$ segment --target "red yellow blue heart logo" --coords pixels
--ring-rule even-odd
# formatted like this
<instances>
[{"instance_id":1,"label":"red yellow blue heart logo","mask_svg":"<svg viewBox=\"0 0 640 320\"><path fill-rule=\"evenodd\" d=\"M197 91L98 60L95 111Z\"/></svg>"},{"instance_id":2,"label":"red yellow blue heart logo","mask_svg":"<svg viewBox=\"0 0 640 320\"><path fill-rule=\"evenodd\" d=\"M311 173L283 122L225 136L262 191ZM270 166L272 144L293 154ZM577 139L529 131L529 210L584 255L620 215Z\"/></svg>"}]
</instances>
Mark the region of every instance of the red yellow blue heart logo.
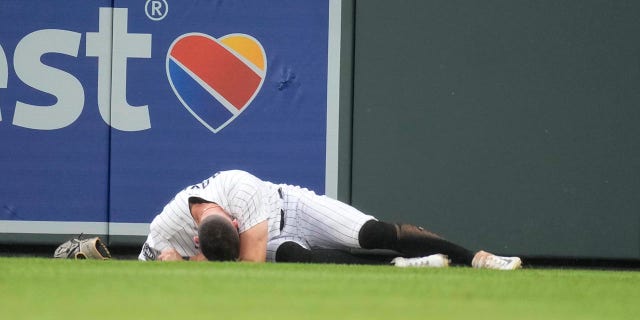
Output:
<instances>
[{"instance_id":1,"label":"red yellow blue heart logo","mask_svg":"<svg viewBox=\"0 0 640 320\"><path fill-rule=\"evenodd\" d=\"M169 81L174 92L183 105L194 117L210 130L215 133L223 129L245 110L249 106L260 90L265 78L267 67L266 55L261 43L251 36L244 34L230 34L216 39L206 34L198 33L189 33L179 37L173 42L168 51L166 61L166 70Z\"/></svg>"}]
</instances>

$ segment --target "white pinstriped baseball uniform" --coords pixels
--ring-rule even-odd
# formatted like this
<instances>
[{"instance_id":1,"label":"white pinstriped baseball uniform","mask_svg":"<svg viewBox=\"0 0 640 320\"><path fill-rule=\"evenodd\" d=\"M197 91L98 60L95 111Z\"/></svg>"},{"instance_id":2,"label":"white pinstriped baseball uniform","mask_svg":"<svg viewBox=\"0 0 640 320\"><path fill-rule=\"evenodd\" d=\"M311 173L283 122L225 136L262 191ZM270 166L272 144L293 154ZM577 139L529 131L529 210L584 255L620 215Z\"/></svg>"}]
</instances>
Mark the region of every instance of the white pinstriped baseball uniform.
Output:
<instances>
[{"instance_id":1,"label":"white pinstriped baseball uniform","mask_svg":"<svg viewBox=\"0 0 640 320\"><path fill-rule=\"evenodd\" d=\"M189 198L194 197L216 203L238 221L240 233L268 219L267 261L274 261L276 248L285 241L294 241L308 249L319 248L341 249L352 248L359 248L358 233L364 223L375 218L364 214L352 207L324 196L318 196L312 191L296 186L263 181L244 171L232 170L220 172L199 184L188 187L178 193L175 197L152 222L147 240L139 256L139 260L154 260L158 252L168 248L174 248L183 256L193 256L199 253L192 239L197 235L197 227L189 211Z\"/></svg>"}]
</instances>

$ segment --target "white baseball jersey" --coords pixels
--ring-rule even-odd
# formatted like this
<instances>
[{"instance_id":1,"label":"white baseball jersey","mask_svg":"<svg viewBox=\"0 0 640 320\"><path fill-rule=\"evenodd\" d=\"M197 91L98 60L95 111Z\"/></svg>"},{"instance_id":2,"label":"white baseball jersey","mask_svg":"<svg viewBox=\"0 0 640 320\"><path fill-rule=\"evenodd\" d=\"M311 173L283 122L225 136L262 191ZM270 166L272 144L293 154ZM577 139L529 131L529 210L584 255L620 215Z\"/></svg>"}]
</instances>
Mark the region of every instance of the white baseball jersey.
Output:
<instances>
[{"instance_id":1,"label":"white baseball jersey","mask_svg":"<svg viewBox=\"0 0 640 320\"><path fill-rule=\"evenodd\" d=\"M181 256L185 257L198 255L199 251L194 242L194 238L197 234L197 227L189 211L188 197L185 191L186 189L177 194L173 200L166 205L160 214L155 217L150 226L150 231L146 241L138 258L141 260L156 260L159 253L163 250L173 248L177 250Z\"/></svg>"},{"instance_id":2,"label":"white baseball jersey","mask_svg":"<svg viewBox=\"0 0 640 320\"><path fill-rule=\"evenodd\" d=\"M197 227L189 209L189 198L198 198L218 204L227 213L238 221L238 227L240 234L263 221L269 220L268 227L269 237L273 237L280 233L281 205L281 198L278 191L279 187L271 183L263 181L244 171L233 170L220 172L198 184L190 186L180 191L170 203L166 205L161 213L155 217L150 226L150 232L139 256L139 260L155 260L160 251L172 248L184 257L193 256L200 253L193 240L197 233Z\"/></svg>"},{"instance_id":3,"label":"white baseball jersey","mask_svg":"<svg viewBox=\"0 0 640 320\"><path fill-rule=\"evenodd\" d=\"M320 248L340 249L351 248L359 248L358 235L360 229L365 222L374 218L361 212L351 206L324 196L318 196L312 191L300 187L263 181L244 171L234 170L221 172L198 184L190 186L179 192L176 196L151 223L148 237L139 256L139 260L155 260L160 251L174 247L183 257L192 256L200 253L193 240L197 233L197 227L189 211L189 198L193 197L216 203L237 220L240 233L268 219L268 231L267 260L274 261L276 248L285 241L294 241L307 249Z\"/></svg>"}]
</instances>

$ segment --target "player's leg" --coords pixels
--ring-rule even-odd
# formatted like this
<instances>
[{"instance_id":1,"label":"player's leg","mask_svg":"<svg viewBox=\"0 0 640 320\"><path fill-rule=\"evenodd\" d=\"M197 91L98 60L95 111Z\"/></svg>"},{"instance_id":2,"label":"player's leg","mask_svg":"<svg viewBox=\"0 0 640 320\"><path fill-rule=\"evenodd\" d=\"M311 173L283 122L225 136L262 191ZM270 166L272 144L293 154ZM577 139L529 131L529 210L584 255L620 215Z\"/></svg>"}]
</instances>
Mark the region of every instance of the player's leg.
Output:
<instances>
[{"instance_id":1,"label":"player's leg","mask_svg":"<svg viewBox=\"0 0 640 320\"><path fill-rule=\"evenodd\" d=\"M294 212L300 232L300 237L306 241L310 248L314 250L318 248L347 250L356 249L389 249L411 257L421 257L443 252L438 251L443 250L457 257L467 258L466 254L474 255L466 250L456 256L454 250L463 248L452 248L442 245L443 240L439 239L428 244L423 241L418 248L414 248L416 240L406 241L407 236L411 228L407 225L396 230L394 225L376 221L375 217L365 214L349 205L325 196L319 196L309 190L297 188L287 189L288 199L293 199L296 204ZM448 265L448 260L441 257L433 257L441 261L435 265L441 266Z\"/></svg>"},{"instance_id":2,"label":"player's leg","mask_svg":"<svg viewBox=\"0 0 640 320\"><path fill-rule=\"evenodd\" d=\"M348 264L371 265L388 265L391 260L390 256L367 254L353 254L346 251L335 249L315 249L311 250L304 247L296 242L288 241L281 244L276 251L275 262L315 263Z\"/></svg>"},{"instance_id":3,"label":"player's leg","mask_svg":"<svg viewBox=\"0 0 640 320\"><path fill-rule=\"evenodd\" d=\"M393 224L380 221L372 220L365 223L361 229L359 235L360 244L362 248L371 249L389 249L397 251L409 257L417 257L428 256L436 254L443 254L449 257L453 263L481 268L500 269L505 270L518 269L521 265L521 260L517 257L502 257L491 254L484 251L474 252L447 240L436 234L426 230L420 227L408 224Z\"/></svg>"},{"instance_id":4,"label":"player's leg","mask_svg":"<svg viewBox=\"0 0 640 320\"><path fill-rule=\"evenodd\" d=\"M385 264L389 264L392 257L383 255L353 254L344 250L330 249L317 249L311 250L302 239L298 239L290 237L281 237L269 241L267 247L267 260L272 262L309 263L355 264L364 264L368 265Z\"/></svg>"},{"instance_id":5,"label":"player's leg","mask_svg":"<svg viewBox=\"0 0 640 320\"><path fill-rule=\"evenodd\" d=\"M366 222L375 218L365 214L354 208L346 204L331 198L324 196L320 196L309 190L297 187L293 187L286 190L285 202L295 204L288 208L287 216L290 212L296 216L296 223L300 237L306 241L311 249L332 249L349 250L353 248L360 248L358 236L360 230Z\"/></svg>"},{"instance_id":6,"label":"player's leg","mask_svg":"<svg viewBox=\"0 0 640 320\"><path fill-rule=\"evenodd\" d=\"M269 262L309 262L307 251L310 251L304 240L293 237L285 236L269 240L267 244L267 256L266 260ZM291 245L295 243L295 247Z\"/></svg>"},{"instance_id":7,"label":"player's leg","mask_svg":"<svg viewBox=\"0 0 640 320\"><path fill-rule=\"evenodd\" d=\"M393 224L374 220L370 220L364 224L359 233L359 239L361 247L367 249L388 249L397 251L408 257L420 257L435 254L443 254L448 256L454 264L462 264L470 266L475 253L463 247L446 240L439 236L422 228L413 225L405 224Z\"/></svg>"},{"instance_id":8,"label":"player's leg","mask_svg":"<svg viewBox=\"0 0 640 320\"><path fill-rule=\"evenodd\" d=\"M477 254L463 247L448 241L434 234L416 226L404 224L398 225L377 221L374 217L365 214L353 207L325 196L319 196L309 190L289 186L285 191L285 211L296 216L295 221L297 234L304 239L311 249L336 249L343 250L355 248L372 249L390 249L411 257L427 257L434 254L446 254L455 264L474 265L473 260ZM491 255L497 259L482 259L486 262L483 267L493 267L500 257ZM519 259L515 258L507 267L515 266Z\"/></svg>"}]
</instances>

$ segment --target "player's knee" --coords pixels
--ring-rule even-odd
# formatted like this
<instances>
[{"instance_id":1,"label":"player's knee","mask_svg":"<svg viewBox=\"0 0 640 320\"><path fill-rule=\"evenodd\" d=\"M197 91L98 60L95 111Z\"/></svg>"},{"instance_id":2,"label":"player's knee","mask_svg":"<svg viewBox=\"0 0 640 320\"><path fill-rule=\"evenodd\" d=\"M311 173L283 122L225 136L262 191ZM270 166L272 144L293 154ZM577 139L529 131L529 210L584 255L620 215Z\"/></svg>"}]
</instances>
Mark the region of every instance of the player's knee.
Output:
<instances>
[{"instance_id":1,"label":"player's knee","mask_svg":"<svg viewBox=\"0 0 640 320\"><path fill-rule=\"evenodd\" d=\"M361 247L365 249L395 249L397 240L397 235L396 226L393 224L374 220L370 220L364 224L359 233L358 239Z\"/></svg>"},{"instance_id":2,"label":"player's knee","mask_svg":"<svg viewBox=\"0 0 640 320\"><path fill-rule=\"evenodd\" d=\"M311 255L311 251L303 247L297 243L292 241L288 241L283 243L277 248L275 258L276 262L311 262L312 257Z\"/></svg>"}]
</instances>

